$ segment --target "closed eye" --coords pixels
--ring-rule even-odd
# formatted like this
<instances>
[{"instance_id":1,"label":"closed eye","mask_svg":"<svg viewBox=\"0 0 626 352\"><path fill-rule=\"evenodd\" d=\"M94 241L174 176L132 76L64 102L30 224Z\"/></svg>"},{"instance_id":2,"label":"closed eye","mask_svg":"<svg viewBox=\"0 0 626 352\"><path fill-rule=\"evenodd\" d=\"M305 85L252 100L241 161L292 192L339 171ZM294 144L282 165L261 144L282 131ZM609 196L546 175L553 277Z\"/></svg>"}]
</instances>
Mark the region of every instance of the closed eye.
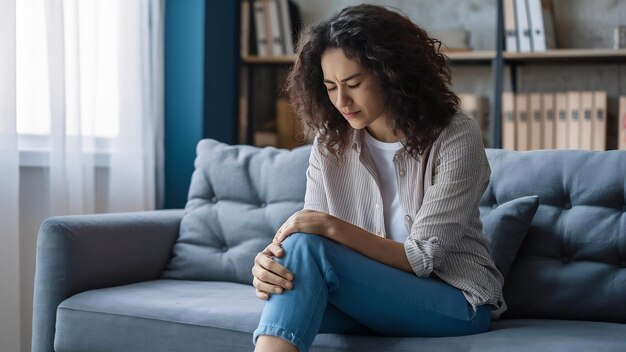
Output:
<instances>
[{"instance_id":1,"label":"closed eye","mask_svg":"<svg viewBox=\"0 0 626 352\"><path fill-rule=\"evenodd\" d=\"M352 85L347 85L348 88L356 88L361 84L359 83Z\"/></svg>"},{"instance_id":2,"label":"closed eye","mask_svg":"<svg viewBox=\"0 0 626 352\"><path fill-rule=\"evenodd\" d=\"M336 86L335 86L328 88L327 86L327 91L332 91L336 89Z\"/></svg>"}]
</instances>

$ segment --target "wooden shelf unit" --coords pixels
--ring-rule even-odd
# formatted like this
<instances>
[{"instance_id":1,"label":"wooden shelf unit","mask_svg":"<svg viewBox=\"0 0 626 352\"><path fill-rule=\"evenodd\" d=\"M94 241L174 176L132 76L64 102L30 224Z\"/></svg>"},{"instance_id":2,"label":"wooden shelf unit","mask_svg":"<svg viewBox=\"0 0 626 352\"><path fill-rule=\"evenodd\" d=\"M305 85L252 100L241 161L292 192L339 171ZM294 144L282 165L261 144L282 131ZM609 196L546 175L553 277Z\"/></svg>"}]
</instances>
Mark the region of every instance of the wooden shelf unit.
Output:
<instances>
[{"instance_id":1,"label":"wooden shelf unit","mask_svg":"<svg viewBox=\"0 0 626 352\"><path fill-rule=\"evenodd\" d=\"M493 92L489 97L491 107L489 117L490 124L489 131L489 146L495 148L502 148L501 115L504 71L510 71L512 91L517 92L517 69L522 66L537 64L543 65L578 64L621 64L626 63L626 49L555 49L542 52L506 52L504 45L504 25L503 0L496 0L496 37L495 50L458 51L454 50L444 51L452 65L486 65L491 67L491 79L493 83ZM262 57L247 55L242 55L240 64L246 74L242 76L248 79L248 86L252 78L251 71L260 66L268 66L278 70L294 63L296 56L290 55L275 57ZM247 131L247 143L251 143L252 132L251 128L253 124L251 112L253 108L248 104L248 120L245 124ZM248 88L246 101L250 102L252 92Z\"/></svg>"}]
</instances>

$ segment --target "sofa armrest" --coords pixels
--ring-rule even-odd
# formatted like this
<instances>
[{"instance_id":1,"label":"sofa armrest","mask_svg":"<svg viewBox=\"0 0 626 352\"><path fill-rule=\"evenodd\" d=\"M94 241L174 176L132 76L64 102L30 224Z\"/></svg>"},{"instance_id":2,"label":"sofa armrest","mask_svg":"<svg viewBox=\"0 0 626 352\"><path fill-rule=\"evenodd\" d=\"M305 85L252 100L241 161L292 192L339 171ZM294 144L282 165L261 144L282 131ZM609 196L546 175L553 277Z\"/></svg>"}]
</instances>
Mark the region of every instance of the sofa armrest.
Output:
<instances>
[{"instance_id":1,"label":"sofa armrest","mask_svg":"<svg viewBox=\"0 0 626 352\"><path fill-rule=\"evenodd\" d=\"M37 244L35 282L34 286L32 351L53 351L57 307L64 300L78 293L89 290L158 279L170 259L173 246L178 236L180 223L183 215L183 210L160 210L144 212L53 217L43 222L40 228Z\"/></svg>"}]
</instances>

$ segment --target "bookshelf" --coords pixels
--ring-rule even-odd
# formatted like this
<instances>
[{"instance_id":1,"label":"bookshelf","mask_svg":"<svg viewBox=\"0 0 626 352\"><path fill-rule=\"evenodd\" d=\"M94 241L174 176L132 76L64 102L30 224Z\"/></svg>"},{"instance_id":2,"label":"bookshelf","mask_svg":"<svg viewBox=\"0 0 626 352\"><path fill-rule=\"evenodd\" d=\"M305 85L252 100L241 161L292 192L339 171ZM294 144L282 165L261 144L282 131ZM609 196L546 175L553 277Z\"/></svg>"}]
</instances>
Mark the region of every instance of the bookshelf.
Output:
<instances>
[{"instance_id":1,"label":"bookshelf","mask_svg":"<svg viewBox=\"0 0 626 352\"><path fill-rule=\"evenodd\" d=\"M484 11L483 17L493 16L495 25L489 34L482 37L493 38L493 48L478 45L476 50L458 51L454 50L444 52L450 61L454 81L456 70L473 70L465 77L480 76L484 81L481 94L489 98L489 113L488 138L490 147L502 148L502 95L504 91L523 92L533 85L526 84L524 71L534 67L545 68L547 72L569 67L575 68L582 67L623 67L626 62L626 49L586 48L561 48L538 52L506 52L504 45L504 17L503 0L493 0L491 4L487 1L485 7L492 6L492 8ZM274 87L273 97L280 95L279 91L286 73L295 60L295 55L287 55L272 57L249 56L245 50L240 58L241 78L240 85L244 91L239 103L244 102L243 115L239 117L240 134L239 139L240 143L253 144L254 140L255 108L255 95L259 91L254 82L260 79L254 75L256 70L270 70L278 77L271 80ZM615 97L626 94L626 88L622 88L621 79L626 79L626 74L620 73L611 87L608 111L613 116L617 115ZM579 12L589 12L589 4L594 0L577 0L572 5L563 0L552 0L559 3L559 12L568 5L583 7ZM304 16L303 22L308 23L327 17L328 13L320 10ZM577 88L574 82L560 85L561 90L566 91L575 89L588 90L586 83ZM420 6L418 2L408 4L401 1L387 0L392 7ZM442 1L437 7L444 7L433 11L451 11L457 4L449 5L450 1ZM549 81L543 88L539 85L539 90L555 90ZM570 38L567 44L579 46L584 44ZM593 79L596 89L603 84L597 83L598 79ZM311 11L311 5L306 4L307 11ZM558 35L559 27L563 23L556 23ZM263 95L268 91L261 89ZM600 76L607 76L603 71ZM580 82L586 82L581 77ZM626 10L626 3L622 5ZM432 3L427 3L430 8Z\"/></svg>"},{"instance_id":2,"label":"bookshelf","mask_svg":"<svg viewBox=\"0 0 626 352\"><path fill-rule=\"evenodd\" d=\"M506 62L533 63L552 63L556 64L569 63L622 63L626 62L626 49L554 49L543 52L520 53L506 52L502 54Z\"/></svg>"}]
</instances>

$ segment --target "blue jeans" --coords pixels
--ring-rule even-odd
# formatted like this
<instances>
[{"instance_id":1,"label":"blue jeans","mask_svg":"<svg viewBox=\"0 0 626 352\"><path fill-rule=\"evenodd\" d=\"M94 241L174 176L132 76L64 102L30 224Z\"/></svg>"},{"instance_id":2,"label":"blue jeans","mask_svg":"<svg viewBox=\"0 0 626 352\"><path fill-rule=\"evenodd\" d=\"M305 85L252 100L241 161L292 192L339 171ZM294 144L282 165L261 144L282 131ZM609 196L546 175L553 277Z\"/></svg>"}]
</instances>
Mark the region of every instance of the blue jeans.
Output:
<instances>
[{"instance_id":1,"label":"blue jeans","mask_svg":"<svg viewBox=\"0 0 626 352\"><path fill-rule=\"evenodd\" d=\"M460 290L436 278L422 278L376 261L360 254L341 244L320 236L302 233L294 233L283 241L284 256L274 259L294 274L293 288L281 294L271 294L264 307L258 328L253 333L254 345L259 335L278 336L294 344L300 352L308 351L317 333L331 333L423 337L457 336L480 333L489 330L491 317L489 305L483 305L475 312Z\"/></svg>"}]
</instances>

